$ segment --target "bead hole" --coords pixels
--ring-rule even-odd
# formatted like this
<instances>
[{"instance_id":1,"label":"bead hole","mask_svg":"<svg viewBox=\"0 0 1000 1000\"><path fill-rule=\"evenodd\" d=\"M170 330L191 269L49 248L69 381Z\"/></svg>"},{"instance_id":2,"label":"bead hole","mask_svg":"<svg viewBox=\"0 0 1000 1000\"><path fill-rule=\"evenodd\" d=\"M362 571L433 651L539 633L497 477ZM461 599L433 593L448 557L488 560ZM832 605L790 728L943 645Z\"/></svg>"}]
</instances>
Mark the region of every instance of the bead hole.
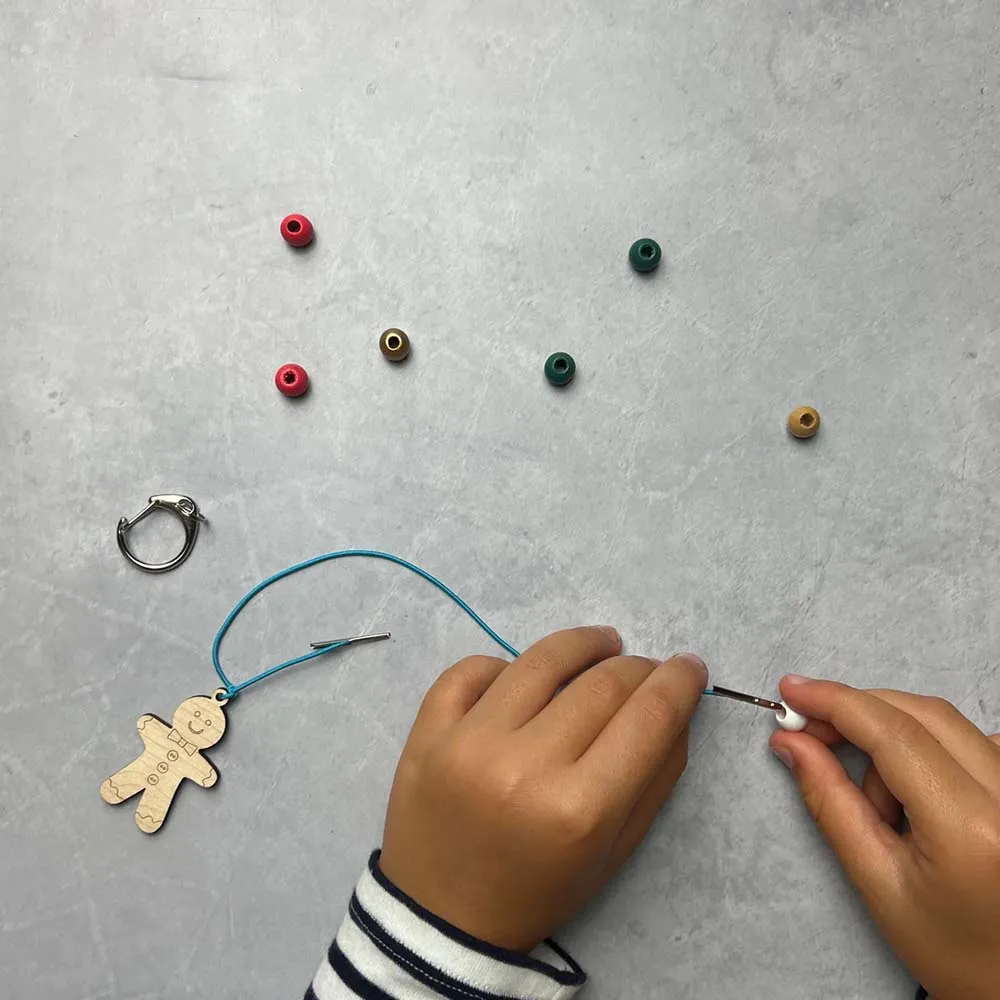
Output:
<instances>
[{"instance_id":1,"label":"bead hole","mask_svg":"<svg viewBox=\"0 0 1000 1000\"><path fill-rule=\"evenodd\" d=\"M805 427L809 427L813 424L814 420L811 414L807 413L801 416L800 420L801 424Z\"/></svg>"},{"instance_id":2,"label":"bead hole","mask_svg":"<svg viewBox=\"0 0 1000 1000\"><path fill-rule=\"evenodd\" d=\"M645 258L650 258L654 255L654 251L652 246L648 244L643 244L640 248L640 255Z\"/></svg>"},{"instance_id":3,"label":"bead hole","mask_svg":"<svg viewBox=\"0 0 1000 1000\"><path fill-rule=\"evenodd\" d=\"M386 342L389 349L394 351L399 349L401 346L401 339L397 336L393 335L388 338Z\"/></svg>"},{"instance_id":4,"label":"bead hole","mask_svg":"<svg viewBox=\"0 0 1000 1000\"><path fill-rule=\"evenodd\" d=\"M557 359L554 364L555 370L559 372L564 372L568 369L568 365L565 359Z\"/></svg>"},{"instance_id":5,"label":"bead hole","mask_svg":"<svg viewBox=\"0 0 1000 1000\"><path fill-rule=\"evenodd\" d=\"M301 229L301 224L296 220L290 220L287 225L288 231L294 233L298 233Z\"/></svg>"},{"instance_id":6,"label":"bead hole","mask_svg":"<svg viewBox=\"0 0 1000 1000\"><path fill-rule=\"evenodd\" d=\"M296 376L294 372L289 371L284 374L283 378L286 384L291 384L296 381Z\"/></svg>"}]
</instances>

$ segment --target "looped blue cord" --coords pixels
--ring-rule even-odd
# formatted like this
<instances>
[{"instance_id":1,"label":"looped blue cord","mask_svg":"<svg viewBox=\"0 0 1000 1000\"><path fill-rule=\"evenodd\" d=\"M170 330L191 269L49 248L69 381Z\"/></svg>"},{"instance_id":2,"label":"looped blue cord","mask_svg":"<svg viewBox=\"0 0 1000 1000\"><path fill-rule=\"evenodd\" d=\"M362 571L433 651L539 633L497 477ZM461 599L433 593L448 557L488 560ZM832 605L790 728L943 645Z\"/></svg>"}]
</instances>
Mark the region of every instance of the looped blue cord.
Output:
<instances>
[{"instance_id":1,"label":"looped blue cord","mask_svg":"<svg viewBox=\"0 0 1000 1000\"><path fill-rule=\"evenodd\" d=\"M244 607L259 593L279 580L320 563L346 557L365 557L385 560L406 568L438 588L468 614L487 635L514 657L520 656L519 651L504 639L493 629L457 594L441 581L425 570L402 558L392 554L375 550L351 549L322 554L296 564L270 576L255 586L243 596L226 617L215 636L212 647L212 663L224 687L226 699L231 699L247 688L287 668L319 657L343 647L348 642L342 642L307 653L276 665L236 685L229 680L220 663L219 650L225 634Z\"/></svg>"}]
</instances>

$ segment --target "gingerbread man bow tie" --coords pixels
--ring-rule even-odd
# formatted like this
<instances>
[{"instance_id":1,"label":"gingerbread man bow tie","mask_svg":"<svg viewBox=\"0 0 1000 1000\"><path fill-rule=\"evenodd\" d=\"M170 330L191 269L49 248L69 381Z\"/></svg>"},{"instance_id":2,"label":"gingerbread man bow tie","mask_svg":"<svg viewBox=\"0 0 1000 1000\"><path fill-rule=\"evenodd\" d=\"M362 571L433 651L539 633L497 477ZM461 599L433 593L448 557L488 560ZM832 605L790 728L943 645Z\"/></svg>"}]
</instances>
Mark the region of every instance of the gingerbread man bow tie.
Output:
<instances>
[{"instance_id":1,"label":"gingerbread man bow tie","mask_svg":"<svg viewBox=\"0 0 1000 1000\"><path fill-rule=\"evenodd\" d=\"M179 744L190 756L198 751L198 747L184 739L176 729L171 729L167 737L170 741Z\"/></svg>"}]
</instances>

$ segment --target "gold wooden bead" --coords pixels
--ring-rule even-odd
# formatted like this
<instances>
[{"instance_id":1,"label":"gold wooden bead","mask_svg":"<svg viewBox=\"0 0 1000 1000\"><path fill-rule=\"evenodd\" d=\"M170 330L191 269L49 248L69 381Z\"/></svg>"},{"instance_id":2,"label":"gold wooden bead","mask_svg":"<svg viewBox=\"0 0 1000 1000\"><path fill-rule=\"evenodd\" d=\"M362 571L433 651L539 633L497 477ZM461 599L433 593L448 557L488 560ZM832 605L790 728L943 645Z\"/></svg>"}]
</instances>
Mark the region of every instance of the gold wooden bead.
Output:
<instances>
[{"instance_id":1,"label":"gold wooden bead","mask_svg":"<svg viewBox=\"0 0 1000 1000\"><path fill-rule=\"evenodd\" d=\"M410 352L410 342L406 332L396 328L391 328L384 331L380 337L379 344L381 352L386 359L393 362L400 362L406 359Z\"/></svg>"},{"instance_id":2,"label":"gold wooden bead","mask_svg":"<svg viewBox=\"0 0 1000 1000\"><path fill-rule=\"evenodd\" d=\"M790 413L787 420L787 428L790 434L797 438L802 439L810 438L818 432L821 422L820 415L816 409L807 406L797 408Z\"/></svg>"}]
</instances>

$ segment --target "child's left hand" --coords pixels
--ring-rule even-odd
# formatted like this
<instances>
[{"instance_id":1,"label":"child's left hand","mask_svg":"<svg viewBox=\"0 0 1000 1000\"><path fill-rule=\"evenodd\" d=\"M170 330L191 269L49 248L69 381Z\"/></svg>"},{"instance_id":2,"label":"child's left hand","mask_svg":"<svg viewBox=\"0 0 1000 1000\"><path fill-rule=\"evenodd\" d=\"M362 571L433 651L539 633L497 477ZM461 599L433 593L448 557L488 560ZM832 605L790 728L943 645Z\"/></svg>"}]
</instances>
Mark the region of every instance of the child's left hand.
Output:
<instances>
[{"instance_id":1,"label":"child's left hand","mask_svg":"<svg viewBox=\"0 0 1000 1000\"><path fill-rule=\"evenodd\" d=\"M556 633L543 639L512 663L483 656L467 658L443 673L424 700L398 766L388 808L380 866L387 877L426 909L475 937L515 951L529 951L568 919L613 876L644 836L687 763L687 726L709 677L702 661L687 653L663 662L621 654L621 640L613 628L584 627Z\"/></svg>"}]
</instances>

